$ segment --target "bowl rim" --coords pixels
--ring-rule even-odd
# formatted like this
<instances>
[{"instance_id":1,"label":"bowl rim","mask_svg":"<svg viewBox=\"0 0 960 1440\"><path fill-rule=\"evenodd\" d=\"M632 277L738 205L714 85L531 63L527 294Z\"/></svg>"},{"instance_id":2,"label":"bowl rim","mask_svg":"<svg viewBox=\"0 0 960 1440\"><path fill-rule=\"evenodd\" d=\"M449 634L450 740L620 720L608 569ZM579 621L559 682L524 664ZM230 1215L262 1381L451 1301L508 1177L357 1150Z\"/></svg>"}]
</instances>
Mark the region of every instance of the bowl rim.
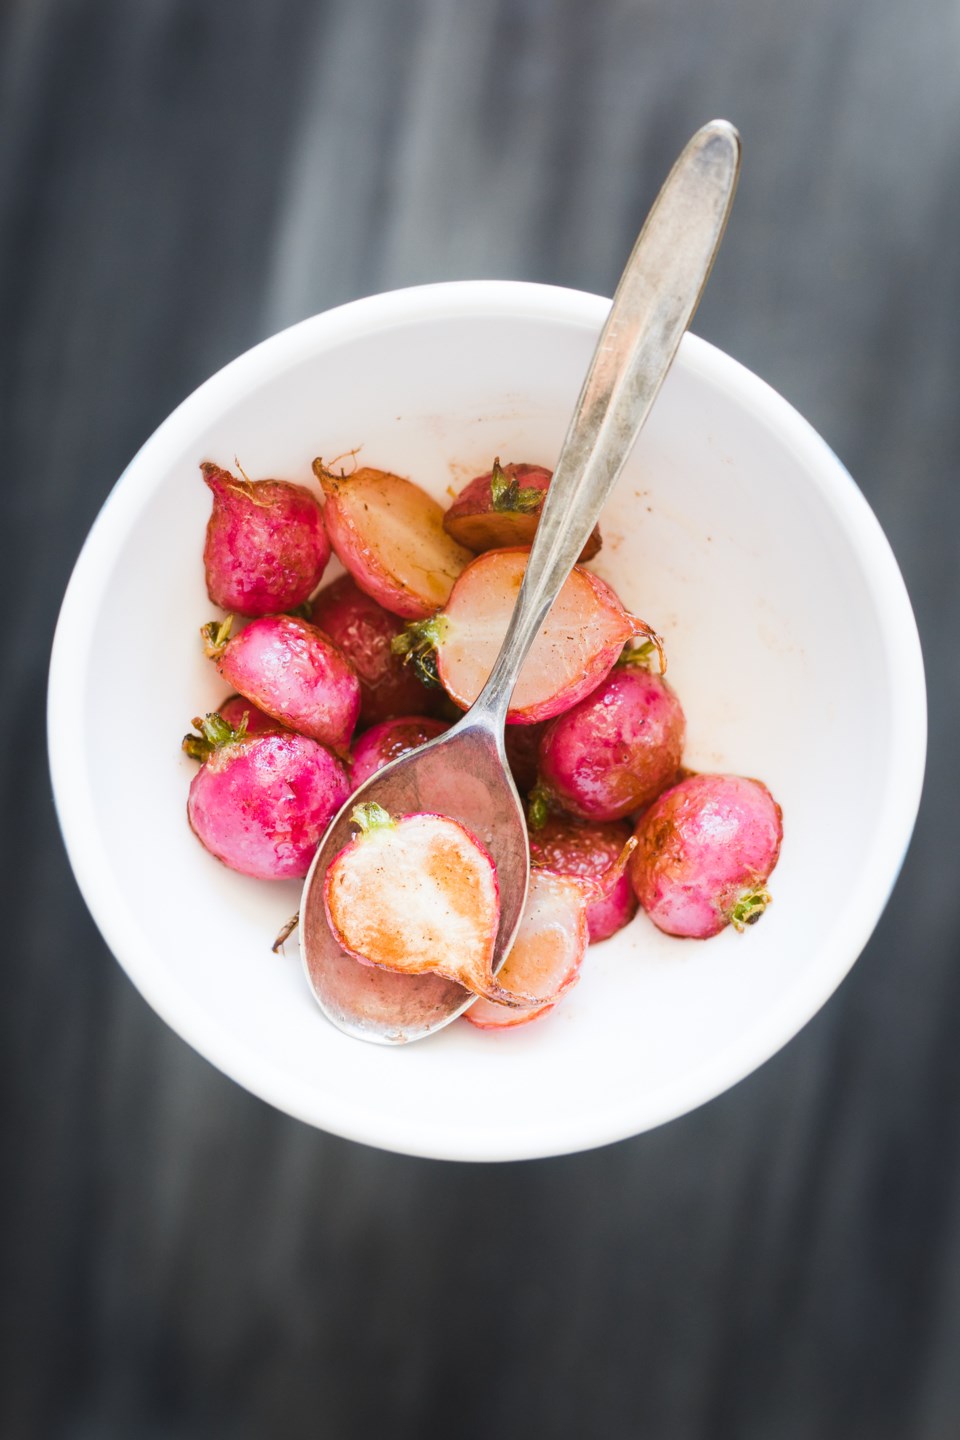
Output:
<instances>
[{"instance_id":1,"label":"bowl rim","mask_svg":"<svg viewBox=\"0 0 960 1440\"><path fill-rule=\"evenodd\" d=\"M609 308L610 299L580 291L522 281L480 280L443 282L367 296L310 317L266 339L231 361L186 397L141 446L112 487L78 556L61 605L51 655L47 703L48 751L55 807L69 860L84 900L107 945L151 1007L177 1034L225 1074L287 1114L339 1136L408 1155L459 1160L514 1160L573 1153L625 1139L686 1113L725 1091L778 1052L822 1006L855 963L880 918L906 854L920 802L926 754L926 694L919 636L904 582L888 541L865 498L832 449L783 397L740 363L695 335L686 334L675 362L768 427L802 461L859 560L890 654L896 657L896 684L889 684L891 748L903 761L884 775L884 794L869 861L827 953L763 1017L698 1068L656 1091L655 1105L642 1095L606 1114L498 1136L495 1131L443 1133L414 1114L399 1124L337 1092L312 1089L245 1048L180 983L153 963L150 941L114 877L98 831L92 787L84 769L83 734L71 721L94 636L84 617L97 612L110 571L109 560L165 477L164 455L176 453L186 439L225 408L323 349L390 329L418 323L502 314L598 332Z\"/></svg>"}]
</instances>

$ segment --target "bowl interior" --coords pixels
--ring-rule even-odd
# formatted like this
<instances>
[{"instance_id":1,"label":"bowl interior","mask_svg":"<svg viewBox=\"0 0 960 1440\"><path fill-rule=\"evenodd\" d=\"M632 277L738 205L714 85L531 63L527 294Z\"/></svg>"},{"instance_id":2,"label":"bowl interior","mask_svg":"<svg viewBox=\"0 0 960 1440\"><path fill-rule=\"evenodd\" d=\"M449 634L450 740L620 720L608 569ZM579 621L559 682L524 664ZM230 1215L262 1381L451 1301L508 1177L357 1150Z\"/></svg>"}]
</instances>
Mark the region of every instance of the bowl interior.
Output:
<instances>
[{"instance_id":1,"label":"bowl interior","mask_svg":"<svg viewBox=\"0 0 960 1440\"><path fill-rule=\"evenodd\" d=\"M51 752L58 811L81 888L110 945L152 1005L192 1044L247 1087L291 1113L343 1135L413 1153L461 1158L515 1158L581 1149L638 1132L709 1098L766 1058L808 1018L839 981L866 941L894 880L914 819L923 760L923 691L915 629L895 563L866 504L830 451L783 401L726 357L688 336L603 519L604 548L593 566L666 638L670 678L688 713L688 765L761 777L784 807L785 838L769 911L756 929L699 943L665 938L641 915L620 935L589 951L580 984L548 1018L497 1037L461 1023L408 1049L382 1049L347 1039L327 1023L308 993L294 942L279 959L269 949L277 929L299 904L297 884L260 884L229 873L202 850L185 823L185 796L194 765L178 749L192 716L214 707L225 690L200 648L197 628L212 615L199 562L209 503L198 462L240 463L249 476L311 481L310 461L361 449L362 462L408 474L442 500L497 456L553 464L608 302L539 286L437 286L366 301L306 322L242 357L190 398L142 449L113 493L85 548L64 604L51 677Z\"/></svg>"}]
</instances>

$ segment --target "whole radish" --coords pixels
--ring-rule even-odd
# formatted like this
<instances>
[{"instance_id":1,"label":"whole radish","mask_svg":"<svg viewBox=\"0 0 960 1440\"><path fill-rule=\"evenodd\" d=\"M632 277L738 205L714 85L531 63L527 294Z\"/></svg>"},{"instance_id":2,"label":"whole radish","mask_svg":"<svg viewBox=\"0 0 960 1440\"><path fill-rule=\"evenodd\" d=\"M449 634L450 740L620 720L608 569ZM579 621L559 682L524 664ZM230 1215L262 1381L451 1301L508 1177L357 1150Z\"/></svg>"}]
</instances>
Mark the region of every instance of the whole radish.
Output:
<instances>
[{"instance_id":1,"label":"whole radish","mask_svg":"<svg viewBox=\"0 0 960 1440\"><path fill-rule=\"evenodd\" d=\"M334 937L346 952L362 962L407 974L433 973L458 982L467 989L512 1007L536 1004L534 997L506 989L493 977L492 964L499 921L499 888L493 859L480 841L458 822L441 814L421 813L393 818L377 804L358 805L352 815L360 831L329 864L324 884L325 911Z\"/></svg>"},{"instance_id":2,"label":"whole radish","mask_svg":"<svg viewBox=\"0 0 960 1440\"><path fill-rule=\"evenodd\" d=\"M368 727L391 717L431 713L438 691L429 689L418 678L414 670L391 650L391 641L404 630L404 622L359 588L350 575L343 575L322 589L313 602L311 621L326 633L354 667L360 683L361 701L359 724Z\"/></svg>"},{"instance_id":3,"label":"whole radish","mask_svg":"<svg viewBox=\"0 0 960 1440\"><path fill-rule=\"evenodd\" d=\"M778 860L783 833L781 809L764 784L753 779L723 774L692 774L659 796L639 820L635 833L638 844L629 866L630 879L640 904L658 927L669 934L692 938L710 938L730 924L741 931L758 920L771 900L765 884Z\"/></svg>"},{"instance_id":4,"label":"whole radish","mask_svg":"<svg viewBox=\"0 0 960 1440\"><path fill-rule=\"evenodd\" d=\"M629 837L617 856L599 878L559 874L546 868L532 867L526 905L514 943L498 975L498 983L539 998L537 1006L524 1009L510 1008L492 997L478 999L463 1016L480 1029L509 1029L544 1016L577 981L589 940L587 908L608 896L624 876L624 868L636 842Z\"/></svg>"},{"instance_id":5,"label":"whole radish","mask_svg":"<svg viewBox=\"0 0 960 1440\"><path fill-rule=\"evenodd\" d=\"M355 789L385 765L420 746L449 728L445 722L425 716L408 716L386 720L365 731L355 739L351 753L351 777Z\"/></svg>"},{"instance_id":6,"label":"whole radish","mask_svg":"<svg viewBox=\"0 0 960 1440\"><path fill-rule=\"evenodd\" d=\"M468 483L445 513L443 521L444 529L458 542L477 553L492 549L532 544L552 472L540 466L513 462L502 467L497 457L491 470ZM580 555L580 562L588 561L596 555L601 547L600 531L595 525Z\"/></svg>"},{"instance_id":7,"label":"whole radish","mask_svg":"<svg viewBox=\"0 0 960 1440\"><path fill-rule=\"evenodd\" d=\"M624 822L599 823L567 820L550 816L541 828L530 832L531 863L559 875L601 880L622 853L631 835L631 827ZM638 903L627 875L623 872L604 897L594 900L587 908L586 915L590 942L594 943L610 937L628 923L635 915Z\"/></svg>"},{"instance_id":8,"label":"whole radish","mask_svg":"<svg viewBox=\"0 0 960 1440\"><path fill-rule=\"evenodd\" d=\"M630 661L617 664L595 690L549 724L540 744L538 778L531 814L532 825L543 819L544 809L556 806L579 818L600 821L617 820L644 807L678 777L685 736L685 718L679 700L664 678Z\"/></svg>"},{"instance_id":9,"label":"whole radish","mask_svg":"<svg viewBox=\"0 0 960 1440\"><path fill-rule=\"evenodd\" d=\"M360 685L353 667L323 632L308 622L292 616L278 615L255 619L233 638L228 640L229 622L212 622L202 630L210 654L224 679L255 705L285 725L344 754L354 730L360 707Z\"/></svg>"},{"instance_id":10,"label":"whole radish","mask_svg":"<svg viewBox=\"0 0 960 1440\"><path fill-rule=\"evenodd\" d=\"M504 736L506 755L514 780L521 795L527 795L536 785L540 743L550 721L525 725L510 725L505 728Z\"/></svg>"},{"instance_id":11,"label":"whole radish","mask_svg":"<svg viewBox=\"0 0 960 1440\"><path fill-rule=\"evenodd\" d=\"M580 565L573 567L528 654L512 696L507 724L530 724L552 718L591 692L606 676L631 636L647 635L659 650L661 642L648 625L626 611L609 585ZM429 619L406 626L406 633L395 641L393 647L434 672L446 691L461 708L467 708L478 696L498 654L512 614L529 555L527 547L488 551L475 559L460 575L443 610Z\"/></svg>"},{"instance_id":12,"label":"whole radish","mask_svg":"<svg viewBox=\"0 0 960 1440\"><path fill-rule=\"evenodd\" d=\"M458 575L472 558L472 553L452 539L443 529L443 508L422 489L408 479L365 466L348 475L334 475L318 458L312 465L325 495L324 520L335 553L359 587L391 612L406 618L425 618L445 602Z\"/></svg>"},{"instance_id":13,"label":"whole radish","mask_svg":"<svg viewBox=\"0 0 960 1440\"><path fill-rule=\"evenodd\" d=\"M304 487L287 481L268 479L253 482L238 478L218 466L206 461L200 466L204 480L213 495L213 509L207 526L204 553L207 589L211 601L225 609L251 618L295 608L307 600L320 581L331 554L319 501Z\"/></svg>"},{"instance_id":14,"label":"whole radish","mask_svg":"<svg viewBox=\"0 0 960 1440\"><path fill-rule=\"evenodd\" d=\"M203 762L190 785L187 807L189 823L205 848L230 868L258 879L304 878L322 834L350 792L345 767L321 744L289 730L248 735L229 726L218 714L193 721L202 734L185 736L183 749Z\"/></svg>"}]
</instances>

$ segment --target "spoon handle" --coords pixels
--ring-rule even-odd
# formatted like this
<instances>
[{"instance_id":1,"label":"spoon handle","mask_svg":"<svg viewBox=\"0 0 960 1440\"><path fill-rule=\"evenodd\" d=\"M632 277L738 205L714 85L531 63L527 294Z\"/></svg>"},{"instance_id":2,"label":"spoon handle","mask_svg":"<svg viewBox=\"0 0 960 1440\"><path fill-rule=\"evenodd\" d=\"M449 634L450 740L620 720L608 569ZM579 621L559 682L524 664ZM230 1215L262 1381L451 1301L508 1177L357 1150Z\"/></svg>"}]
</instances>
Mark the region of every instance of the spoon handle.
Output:
<instances>
[{"instance_id":1,"label":"spoon handle","mask_svg":"<svg viewBox=\"0 0 960 1440\"><path fill-rule=\"evenodd\" d=\"M643 425L698 304L724 232L739 173L740 143L736 130L726 121L715 120L698 130L681 153L651 209L622 276L579 397L543 507L519 595L503 645L486 684L471 711L471 721L501 727L522 662L583 547Z\"/></svg>"}]
</instances>

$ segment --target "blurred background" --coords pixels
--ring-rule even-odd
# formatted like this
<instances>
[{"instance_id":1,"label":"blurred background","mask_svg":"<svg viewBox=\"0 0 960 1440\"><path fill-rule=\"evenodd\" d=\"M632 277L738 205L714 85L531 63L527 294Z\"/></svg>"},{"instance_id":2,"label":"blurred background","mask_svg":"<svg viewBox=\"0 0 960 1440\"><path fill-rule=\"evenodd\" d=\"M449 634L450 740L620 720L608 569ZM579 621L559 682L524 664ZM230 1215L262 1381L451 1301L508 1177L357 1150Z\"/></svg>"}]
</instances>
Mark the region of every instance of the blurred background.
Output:
<instances>
[{"instance_id":1,"label":"blurred background","mask_svg":"<svg viewBox=\"0 0 960 1440\"><path fill-rule=\"evenodd\" d=\"M0 1435L74 1440L455 1435L768 1440L944 1440L960 1432L960 886L956 881L960 313L960 12L951 0L464 0L9 0L0 7L0 391L6 555L4 818L3 1136ZM515 277L610 293L657 186L691 131L717 113L742 129L745 168L728 236L694 329L770 381L818 428L853 472L890 538L915 604L928 667L931 719L927 796L897 891L863 958L829 1004L785 1051L716 1102L660 1130L589 1155L477 1168L391 1156L312 1131L241 1091L170 1033L133 989L95 931L66 863L51 802L42 728L48 651L60 598L85 533L124 464L168 412L214 369L271 332L313 312L383 289L448 278ZM131 807L130 843L144 841L144 821Z\"/></svg>"}]
</instances>

